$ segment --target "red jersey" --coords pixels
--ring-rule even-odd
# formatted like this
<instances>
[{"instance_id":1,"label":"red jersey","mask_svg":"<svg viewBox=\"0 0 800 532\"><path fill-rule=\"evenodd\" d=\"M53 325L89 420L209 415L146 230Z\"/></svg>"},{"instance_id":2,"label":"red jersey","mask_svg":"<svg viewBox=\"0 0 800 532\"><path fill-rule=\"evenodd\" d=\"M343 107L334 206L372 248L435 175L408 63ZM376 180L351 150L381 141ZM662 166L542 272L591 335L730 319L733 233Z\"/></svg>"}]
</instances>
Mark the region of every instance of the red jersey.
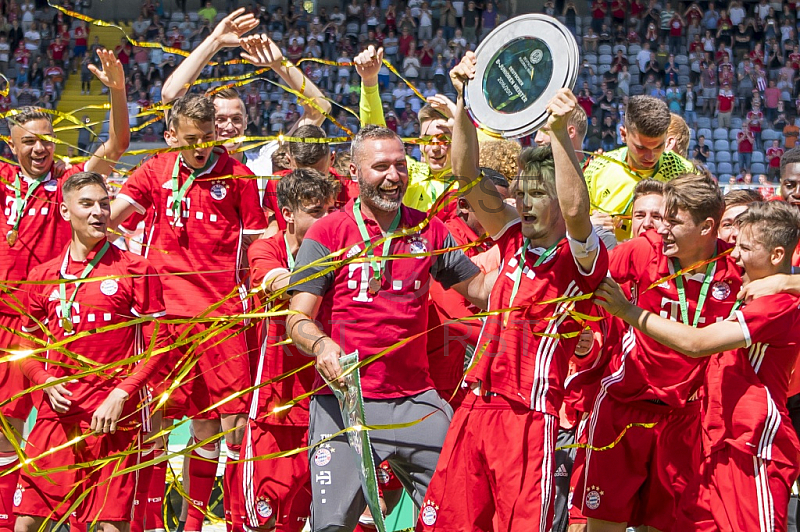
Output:
<instances>
[{"instance_id":1,"label":"red jersey","mask_svg":"<svg viewBox=\"0 0 800 532\"><path fill-rule=\"evenodd\" d=\"M430 374L436 388L445 400L449 400L459 385L464 373L464 362L468 347L474 350L479 337L482 321L477 319L450 323L444 323L450 320L471 316L480 311L462 296L453 290L446 290L440 283L433 281L430 287L430 303L428 325L427 344ZM458 216L446 220L445 224L458 246L478 241L480 237ZM464 249L465 255L470 258L489 250L494 243L489 240L478 246Z\"/></svg>"},{"instance_id":2,"label":"red jersey","mask_svg":"<svg viewBox=\"0 0 800 532\"><path fill-rule=\"evenodd\" d=\"M754 137L751 133L739 132L737 135L737 149L739 153L752 153L753 149L754 141Z\"/></svg>"},{"instance_id":3,"label":"red jersey","mask_svg":"<svg viewBox=\"0 0 800 532\"><path fill-rule=\"evenodd\" d=\"M224 300L210 315L236 314L243 310L242 301L237 297L230 297L240 284L239 271L243 236L261 234L267 225L258 202L258 192L255 180L227 177L253 175L246 166L231 158L224 149L215 149L216 162L200 174L182 199L181 226L174 226L172 174L180 153L162 153L151 158L133 173L123 186L118 197L132 204L140 214L147 214L149 231L145 255L162 276L168 313L173 316L190 317L197 316ZM178 187L182 186L192 171L181 161L178 167ZM191 275L185 272L197 272Z\"/></svg>"},{"instance_id":4,"label":"red jersey","mask_svg":"<svg viewBox=\"0 0 800 532\"><path fill-rule=\"evenodd\" d=\"M637 330L630 327L623 337L621 355L611 368L613 372L603 380L602 385L612 397L622 402L657 400L676 408L685 406L701 386L706 365L706 359L691 359L659 343ZM662 254L662 238L653 230L615 247L611 255L610 274L621 284L630 283L632 300L637 306L673 320L682 320L679 294L675 278L648 289L653 283L676 272L673 262ZM742 283L740 270L729 254L715 261L714 271L698 323L698 328L726 318L730 313ZM689 322L693 322L702 285L705 279L705 274L683 275ZM721 253L732 246L718 239L717 251Z\"/></svg>"},{"instance_id":5,"label":"red jersey","mask_svg":"<svg viewBox=\"0 0 800 532\"><path fill-rule=\"evenodd\" d=\"M344 207L347 202L358 197L359 191L358 183L349 177L342 176L331 167L329 173L338 180L341 186L334 205L338 208ZM279 180L275 179L271 179L267 181L263 202L264 207L269 209L273 212L280 231L286 231L286 222L278 206L277 193L277 184ZM283 176L290 174L292 170L282 170L274 175Z\"/></svg>"},{"instance_id":6,"label":"red jersey","mask_svg":"<svg viewBox=\"0 0 800 532\"><path fill-rule=\"evenodd\" d=\"M148 316L155 318L165 315L165 307L159 277L146 259L120 250L111 244L98 264L92 270L88 278L108 278L79 284L71 311L74 332L66 332L61 326L62 310L59 287L55 284L31 284L27 314L23 320L23 331L43 338L39 324L45 324L52 339L59 342L74 335ZM146 363L122 365L82 377L65 385L73 394L70 398L72 405L67 415L82 413L90 415L100 406L112 389L119 387L132 396L141 387L157 367L163 355L150 357ZM78 353L94 366L109 364L143 353L149 342L143 335L142 323L103 332L96 332L73 341L66 346L70 351ZM59 255L32 270L29 277L30 281L55 281L61 279L77 278L106 242L102 240L89 254L86 261L76 262L69 255L69 244L60 249ZM54 362L46 371L43 363L30 359L24 359L23 370L35 385L43 384L50 375L59 378L85 371L85 368L74 368L75 361L57 350L48 352L48 359ZM38 416L48 418L63 416L52 411L48 400L43 400ZM75 289L76 284L67 282L64 287L66 296L70 297ZM166 333L159 335L159 346L169 345ZM35 345L31 342L25 342L29 348Z\"/></svg>"},{"instance_id":7,"label":"red jersey","mask_svg":"<svg viewBox=\"0 0 800 532\"><path fill-rule=\"evenodd\" d=\"M254 390L254 404L258 406L256 411L251 411L251 416L266 423L299 426L309 426L309 403L308 399L296 404L287 411L265 417L267 413L295 398L312 390L315 379L316 371L313 366L298 373ZM303 366L315 359L304 354L293 345L274 345L286 339L285 317L272 317L258 323L258 336L260 344L260 357L254 383L257 387L262 383ZM288 252L284 240L285 233L282 231L269 238L256 240L248 249L248 260L251 271L251 286L259 286L266 277L277 271L289 272ZM288 307L288 303L284 303L284 308Z\"/></svg>"},{"instance_id":8,"label":"red jersey","mask_svg":"<svg viewBox=\"0 0 800 532\"><path fill-rule=\"evenodd\" d=\"M533 410L558 416L564 396L564 383L567 376L569 361L573 355L579 337L555 337L542 335L569 335L580 332L582 328L567 312L572 310L588 314L594 305L588 300L566 303L538 304L538 302L559 298L569 298L593 292L608 272L608 252L601 244L593 269L586 273L577 265L566 238L560 241L549 256L539 265L534 265L547 250L528 247L524 259L524 266L520 273L520 258L525 240L518 220L503 229L494 239L503 258L499 275L490 295L489 310L522 307L507 314L488 316L478 344L478 351L485 349L474 369L467 375L467 383L481 382L481 391L498 394L510 401L522 404ZM518 274L522 277L515 298L510 301Z\"/></svg>"},{"instance_id":9,"label":"red jersey","mask_svg":"<svg viewBox=\"0 0 800 532\"><path fill-rule=\"evenodd\" d=\"M786 293L758 298L735 312L748 345L737 350L724 352L710 357L706 375L703 424L704 432L704 451L709 454L728 444L742 452L788 465L797 464L800 459L800 444L787 411L788 386L800 347L800 298Z\"/></svg>"},{"instance_id":10,"label":"red jersey","mask_svg":"<svg viewBox=\"0 0 800 532\"><path fill-rule=\"evenodd\" d=\"M790 53L788 59L791 67L795 70L800 70L800 52L795 51L795 52Z\"/></svg>"},{"instance_id":11,"label":"red jersey","mask_svg":"<svg viewBox=\"0 0 800 532\"><path fill-rule=\"evenodd\" d=\"M324 331L348 354L358 349L361 360L391 348L399 339L412 339L360 369L363 397L371 399L387 399L411 396L434 388L429 371L426 343L428 324L429 287L431 278L438 281L446 288L475 276L480 270L460 251L387 261L383 273L381 289L374 296L368 289L373 270L370 261L353 262L315 279L304 280L309 276L325 270L327 266L305 267L337 251L346 250L346 259L362 253L365 245L353 214L354 202L350 201L344 209L314 223L307 233L299 251L292 283L302 282L294 291L308 292L322 297L331 307L328 313L317 317ZM422 230L393 240L387 254L422 254L457 246L441 220L433 218ZM425 213L403 206L398 229L415 227L427 218ZM365 228L372 241L383 237L380 227L372 219L364 219ZM376 247L376 255L381 255L383 248L382 243ZM318 377L314 387L323 385L322 378Z\"/></svg>"},{"instance_id":12,"label":"red jersey","mask_svg":"<svg viewBox=\"0 0 800 532\"><path fill-rule=\"evenodd\" d=\"M3 208L0 214L0 279L11 282L8 293L0 289L0 313L18 315L25 306L25 294L28 285L14 286L13 281L25 280L33 268L49 260L70 241L71 233L69 223L63 220L59 212L59 206L62 201L61 185L72 174L83 171L84 164L76 165L57 179L51 177L52 171L39 180L31 180L21 175L18 166L6 163L0 163L0 198ZM40 183L21 211L21 218L18 228L17 242L13 247L9 246L6 235L14 226L17 220L16 209L12 209L16 198L14 182L19 173L21 186L20 199L24 200L31 184Z\"/></svg>"},{"instance_id":13,"label":"red jersey","mask_svg":"<svg viewBox=\"0 0 800 532\"><path fill-rule=\"evenodd\" d=\"M88 33L87 29L79 26L75 28L73 32L74 36L75 44L77 46L87 46L87 41Z\"/></svg>"},{"instance_id":14,"label":"red jersey","mask_svg":"<svg viewBox=\"0 0 800 532\"><path fill-rule=\"evenodd\" d=\"M732 93L726 94L720 93L718 96L718 112L723 113L731 112L733 108L735 97Z\"/></svg>"},{"instance_id":15,"label":"red jersey","mask_svg":"<svg viewBox=\"0 0 800 532\"><path fill-rule=\"evenodd\" d=\"M776 168L780 168L780 161L783 154L785 150L781 148L770 147L766 151L766 156L768 160L769 167Z\"/></svg>"},{"instance_id":16,"label":"red jersey","mask_svg":"<svg viewBox=\"0 0 800 532\"><path fill-rule=\"evenodd\" d=\"M747 113L746 118L749 124L751 132L756 133L761 132L762 128L762 121L764 117L763 112L751 110Z\"/></svg>"},{"instance_id":17,"label":"red jersey","mask_svg":"<svg viewBox=\"0 0 800 532\"><path fill-rule=\"evenodd\" d=\"M54 42L49 45L48 50L50 51L52 59L56 61L62 61L64 57L64 54L67 47L65 43Z\"/></svg>"}]
</instances>

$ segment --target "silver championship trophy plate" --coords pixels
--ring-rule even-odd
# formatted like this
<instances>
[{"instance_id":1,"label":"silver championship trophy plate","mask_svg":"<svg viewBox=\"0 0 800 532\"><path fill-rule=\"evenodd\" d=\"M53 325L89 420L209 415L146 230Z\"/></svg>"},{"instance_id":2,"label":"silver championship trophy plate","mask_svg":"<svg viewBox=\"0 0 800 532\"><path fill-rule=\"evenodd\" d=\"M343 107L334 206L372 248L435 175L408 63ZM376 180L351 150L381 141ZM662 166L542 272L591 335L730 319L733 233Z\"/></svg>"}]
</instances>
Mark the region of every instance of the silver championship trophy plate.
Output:
<instances>
[{"instance_id":1,"label":"silver championship trophy plate","mask_svg":"<svg viewBox=\"0 0 800 532\"><path fill-rule=\"evenodd\" d=\"M484 39L476 50L477 62L475 79L468 84L465 90L465 102L473 119L488 133L508 138L514 138L529 135L544 125L547 120L547 104L559 89L566 87L572 89L577 79L579 63L579 51L577 43L571 32L555 18L538 14L525 14L507 21L499 26Z\"/></svg>"}]
</instances>

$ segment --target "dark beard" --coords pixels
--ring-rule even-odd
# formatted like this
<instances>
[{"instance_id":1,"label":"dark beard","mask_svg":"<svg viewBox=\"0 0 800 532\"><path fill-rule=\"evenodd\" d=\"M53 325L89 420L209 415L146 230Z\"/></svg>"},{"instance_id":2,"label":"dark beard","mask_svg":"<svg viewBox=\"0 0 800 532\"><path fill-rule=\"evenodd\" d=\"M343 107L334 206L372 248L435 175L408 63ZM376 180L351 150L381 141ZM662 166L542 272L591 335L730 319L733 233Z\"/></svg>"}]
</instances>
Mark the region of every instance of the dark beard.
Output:
<instances>
[{"instance_id":1,"label":"dark beard","mask_svg":"<svg viewBox=\"0 0 800 532\"><path fill-rule=\"evenodd\" d=\"M387 200L381 196L379 189L375 186L366 182L361 176L358 176L358 182L360 191L359 195L363 201L375 208L385 212L390 212L398 210L402 204L402 199L405 193L406 187L401 184L398 185L401 191L400 198L396 201Z\"/></svg>"}]
</instances>

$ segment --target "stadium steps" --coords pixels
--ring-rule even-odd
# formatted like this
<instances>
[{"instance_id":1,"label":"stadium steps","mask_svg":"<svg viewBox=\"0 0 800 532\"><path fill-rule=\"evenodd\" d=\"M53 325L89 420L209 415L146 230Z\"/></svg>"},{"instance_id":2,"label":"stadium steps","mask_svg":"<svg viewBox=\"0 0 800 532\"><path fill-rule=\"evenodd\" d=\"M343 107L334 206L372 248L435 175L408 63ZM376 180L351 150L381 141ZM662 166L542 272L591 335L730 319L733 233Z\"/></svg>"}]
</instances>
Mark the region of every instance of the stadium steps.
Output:
<instances>
[{"instance_id":1,"label":"stadium steps","mask_svg":"<svg viewBox=\"0 0 800 532\"><path fill-rule=\"evenodd\" d=\"M88 106L101 105L108 102L108 96L101 93L102 83L95 78L91 81L91 95L81 95L80 73L72 74L66 81L57 108L60 112L70 114L79 119L86 114L93 123L98 123L92 128L95 134L100 134L102 127L102 122L108 120L108 111L101 109L84 109ZM119 44L123 34L116 28L91 26L89 40L90 47L94 40L96 35L101 45L112 50ZM70 127L75 125L64 119L53 125L59 139L73 146L77 146L78 133L79 129ZM60 155L67 155L67 146L63 144L58 144L55 151ZM133 33L130 25L121 26L129 36ZM62 128L69 128L69 129L58 130Z\"/></svg>"}]
</instances>

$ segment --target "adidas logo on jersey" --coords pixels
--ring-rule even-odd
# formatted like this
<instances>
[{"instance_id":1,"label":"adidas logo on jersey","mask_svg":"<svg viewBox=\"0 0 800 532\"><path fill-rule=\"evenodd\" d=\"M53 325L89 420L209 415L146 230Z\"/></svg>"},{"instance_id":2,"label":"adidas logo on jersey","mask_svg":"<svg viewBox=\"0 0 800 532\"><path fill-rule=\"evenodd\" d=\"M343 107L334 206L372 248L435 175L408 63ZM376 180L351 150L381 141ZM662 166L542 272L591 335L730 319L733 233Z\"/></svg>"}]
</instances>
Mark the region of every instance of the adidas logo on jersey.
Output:
<instances>
[{"instance_id":1,"label":"adidas logo on jersey","mask_svg":"<svg viewBox=\"0 0 800 532\"><path fill-rule=\"evenodd\" d=\"M560 464L555 473L555 477L567 477L569 476L566 468L564 464Z\"/></svg>"}]
</instances>

